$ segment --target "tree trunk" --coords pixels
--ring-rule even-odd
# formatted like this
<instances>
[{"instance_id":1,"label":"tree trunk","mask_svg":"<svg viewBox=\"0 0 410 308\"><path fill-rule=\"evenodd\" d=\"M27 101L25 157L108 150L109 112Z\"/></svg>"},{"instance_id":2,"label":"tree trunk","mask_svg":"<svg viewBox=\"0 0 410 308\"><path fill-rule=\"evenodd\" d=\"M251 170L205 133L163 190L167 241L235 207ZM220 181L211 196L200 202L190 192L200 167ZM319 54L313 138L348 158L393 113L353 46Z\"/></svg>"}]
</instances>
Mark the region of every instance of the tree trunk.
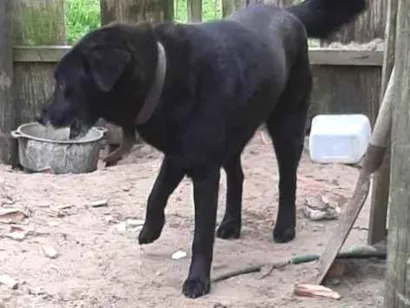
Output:
<instances>
[{"instance_id":1,"label":"tree trunk","mask_svg":"<svg viewBox=\"0 0 410 308\"><path fill-rule=\"evenodd\" d=\"M13 102L13 95L12 91L13 81L13 67L12 44L12 25L10 16L12 0L4 0L0 2L0 159L1 163L7 164L12 163L12 160L16 158L17 153L12 147L13 143L10 134L15 127L16 123L15 118L17 111Z\"/></svg>"}]
</instances>

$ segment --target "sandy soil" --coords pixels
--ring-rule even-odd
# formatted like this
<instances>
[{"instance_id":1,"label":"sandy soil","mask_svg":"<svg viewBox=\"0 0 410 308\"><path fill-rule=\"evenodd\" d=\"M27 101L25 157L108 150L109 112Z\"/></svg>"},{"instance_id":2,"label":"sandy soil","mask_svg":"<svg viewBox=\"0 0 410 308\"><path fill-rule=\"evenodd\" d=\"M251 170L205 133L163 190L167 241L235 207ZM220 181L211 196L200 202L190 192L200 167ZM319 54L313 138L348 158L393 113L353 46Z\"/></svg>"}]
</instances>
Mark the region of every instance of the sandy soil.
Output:
<instances>
[{"instance_id":1,"label":"sandy soil","mask_svg":"<svg viewBox=\"0 0 410 308\"><path fill-rule=\"evenodd\" d=\"M259 273L240 276L214 284L210 294L199 299L189 300L181 296L181 285L187 274L189 264L193 225L193 213L191 183L185 179L171 197L167 211L167 222L161 238L154 244L140 248L136 241L140 226L125 225L127 219L143 220L146 200L160 163L161 155L147 146L143 146L121 162L118 166L83 175L25 174L21 172L13 172L4 166L0 166L0 209L16 208L26 210L29 217L15 226L0 223L0 274L6 274L18 281L18 288L14 290L0 285L0 308L100 307L104 308L155 307L250 307L298 307L302 308L327 307L381 307L384 287L384 261L357 261L348 263L346 275L331 288L343 295L341 300L301 298L292 294L295 282L308 282L317 272L319 266L316 262L275 270L262 280ZM304 217L301 208L306 197L321 194L339 202L343 208L343 203L351 195L358 171L349 166L312 164L305 152L300 166L298 183L298 235L293 242L286 244L273 244L271 231L276 214L278 195L277 187L278 175L271 145L263 143L259 137L255 137L246 149L243 158L245 177L243 230L241 239L228 241L216 240L212 276L234 269L261 262L279 261L298 254L321 253L337 221L313 221ZM344 247L366 243L369 208L367 203ZM218 223L224 211L226 184L222 172ZM48 258L43 251L44 245L52 246L59 252L56 258ZM188 252L187 258L172 260L171 255L178 250ZM93 207L91 203L106 199L107 206Z\"/></svg>"}]
</instances>

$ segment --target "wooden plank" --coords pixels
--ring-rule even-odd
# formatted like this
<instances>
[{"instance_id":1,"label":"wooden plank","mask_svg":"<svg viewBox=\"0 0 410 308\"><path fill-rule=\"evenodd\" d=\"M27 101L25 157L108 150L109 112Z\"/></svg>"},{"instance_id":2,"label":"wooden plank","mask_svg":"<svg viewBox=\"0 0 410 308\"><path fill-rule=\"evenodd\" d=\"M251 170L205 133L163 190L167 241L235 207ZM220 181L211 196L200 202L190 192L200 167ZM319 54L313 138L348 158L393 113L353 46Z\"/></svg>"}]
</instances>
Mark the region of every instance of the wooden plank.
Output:
<instances>
[{"instance_id":1,"label":"wooden plank","mask_svg":"<svg viewBox=\"0 0 410 308\"><path fill-rule=\"evenodd\" d=\"M312 65L312 73L314 82L311 97L311 104L309 110L308 131L310 126L311 120L316 114L341 114L362 113L369 117L372 125L375 121L378 111L378 107L374 102L379 100L379 87L374 85L381 77L381 67L369 66L362 67L354 66L338 66Z\"/></svg>"},{"instance_id":2,"label":"wooden plank","mask_svg":"<svg viewBox=\"0 0 410 308\"><path fill-rule=\"evenodd\" d=\"M309 56L311 65L351 66L372 66L381 67L383 62L383 51L351 50L342 50L327 48L311 48L309 51ZM14 46L14 62L58 62L61 57L72 47L70 46L38 46L34 47L28 46Z\"/></svg>"},{"instance_id":3,"label":"wooden plank","mask_svg":"<svg viewBox=\"0 0 410 308\"><path fill-rule=\"evenodd\" d=\"M320 259L320 273L317 283L321 284L327 273L334 261L339 251L342 247L368 195L370 186L370 176L362 169L353 195L346 207L339 221L338 225L331 236ZM355 72L350 72L350 76L340 73L335 76L335 72L329 70L327 74L323 74L322 78L323 82L327 79L334 79L337 75L338 79L333 81L333 84L329 84L325 92L330 94L336 89L340 92L340 83L344 82L346 86L355 84L360 79L361 85L352 86L350 91L346 89L344 100L347 104L354 97L360 95L368 97L370 99L364 102L369 110L369 118L374 125L379 110L381 73L380 66L377 73L373 72L365 72L370 67L363 68ZM387 0L369 1L369 8L355 22L345 26L339 33L330 37L324 44L337 40L346 43L352 41L362 43L366 43L380 36L379 30L384 21L384 13L382 9ZM347 31L348 27L353 31ZM319 87L325 87L321 83Z\"/></svg>"},{"instance_id":4,"label":"wooden plank","mask_svg":"<svg viewBox=\"0 0 410 308\"><path fill-rule=\"evenodd\" d=\"M374 244L385 239L386 235L386 227L388 206L390 175L390 146L386 152L381 168L373 175L373 182L371 196L371 204L369 224L368 238L367 240L370 245ZM386 40L385 45L385 51L383 61L383 66L381 83L380 100L381 101L384 95L385 89L394 64L394 53L396 41L395 39L396 35L397 8L398 4L398 0L390 0L387 7L387 19L385 33Z\"/></svg>"},{"instance_id":5,"label":"wooden plank","mask_svg":"<svg viewBox=\"0 0 410 308\"><path fill-rule=\"evenodd\" d=\"M340 217L337 227L333 232L319 260L320 266L318 277L314 283L315 284L322 284L328 272L341 248L342 247L362 208L365 203L370 186L370 182L369 178L365 180L358 179L358 183L362 183L361 185L357 185L353 195L354 196L348 203L345 208L343 213Z\"/></svg>"},{"instance_id":6,"label":"wooden plank","mask_svg":"<svg viewBox=\"0 0 410 308\"><path fill-rule=\"evenodd\" d=\"M9 133L14 129L15 123L15 115L16 111L14 107L13 100L12 85L13 81L12 48L12 39L10 11L11 9L11 0L0 1L0 159L2 163L8 164L12 163L13 152L12 145L12 139Z\"/></svg>"},{"instance_id":7,"label":"wooden plank","mask_svg":"<svg viewBox=\"0 0 410 308\"><path fill-rule=\"evenodd\" d=\"M61 45L63 46L14 46L14 62L49 63L57 63L64 55L66 53L70 50L71 46L67 46Z\"/></svg>"},{"instance_id":8,"label":"wooden plank","mask_svg":"<svg viewBox=\"0 0 410 308\"><path fill-rule=\"evenodd\" d=\"M394 308L409 307L410 299L410 268L409 264L410 248L410 165L409 161L410 153L410 117L409 113L410 107L410 17L410 0L398 0L397 29L397 39L395 55L395 67L396 85L394 89L395 103L393 104L391 144L391 173L389 191L390 195L389 200L390 213L389 217L388 252L384 304L384 308Z\"/></svg>"},{"instance_id":9,"label":"wooden plank","mask_svg":"<svg viewBox=\"0 0 410 308\"><path fill-rule=\"evenodd\" d=\"M309 48L309 58L311 65L338 65L361 66L381 66L383 61L383 51L359 50L344 50L328 48Z\"/></svg>"}]
</instances>

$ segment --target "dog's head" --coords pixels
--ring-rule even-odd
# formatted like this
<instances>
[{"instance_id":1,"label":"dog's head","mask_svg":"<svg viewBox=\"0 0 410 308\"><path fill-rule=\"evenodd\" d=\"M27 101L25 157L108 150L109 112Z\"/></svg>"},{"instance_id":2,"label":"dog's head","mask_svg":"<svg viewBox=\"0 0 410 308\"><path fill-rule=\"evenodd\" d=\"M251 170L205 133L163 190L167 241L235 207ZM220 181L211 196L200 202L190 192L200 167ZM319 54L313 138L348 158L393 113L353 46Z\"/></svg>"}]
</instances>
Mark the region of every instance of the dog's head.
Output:
<instances>
[{"instance_id":1,"label":"dog's head","mask_svg":"<svg viewBox=\"0 0 410 308\"><path fill-rule=\"evenodd\" d=\"M132 117L137 113L141 101L146 93L155 71L156 55L156 43L148 27L143 25L135 26L117 25L113 24L96 30L86 35L59 61L54 72L55 86L51 102L44 106L37 120L44 125L49 123L55 127L71 127L71 137L83 136L100 117L117 124L122 125L121 121L132 121Z\"/></svg>"}]
</instances>

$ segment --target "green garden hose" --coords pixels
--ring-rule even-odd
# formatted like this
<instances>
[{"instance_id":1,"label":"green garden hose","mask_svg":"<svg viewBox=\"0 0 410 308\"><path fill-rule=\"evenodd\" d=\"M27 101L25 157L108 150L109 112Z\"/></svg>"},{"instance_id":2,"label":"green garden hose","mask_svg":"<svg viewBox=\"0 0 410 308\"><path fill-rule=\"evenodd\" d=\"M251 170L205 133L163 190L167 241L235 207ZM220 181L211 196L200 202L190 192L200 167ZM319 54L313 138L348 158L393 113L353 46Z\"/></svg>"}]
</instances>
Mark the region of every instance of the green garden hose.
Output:
<instances>
[{"instance_id":1,"label":"green garden hose","mask_svg":"<svg viewBox=\"0 0 410 308\"><path fill-rule=\"evenodd\" d=\"M290 259L282 262L266 263L263 264L250 266L245 268L232 271L218 276L212 279L212 282L217 282L231 278L240 275L258 272L260 272L264 266L270 267L269 268L268 274L265 274L264 277L268 275L273 269L281 268L291 264L293 265L312 262L320 259L320 255L310 254L305 255L301 255L293 257ZM342 252L337 255L336 259L370 259L368 258L386 259L387 253L383 251L358 251Z\"/></svg>"}]
</instances>

